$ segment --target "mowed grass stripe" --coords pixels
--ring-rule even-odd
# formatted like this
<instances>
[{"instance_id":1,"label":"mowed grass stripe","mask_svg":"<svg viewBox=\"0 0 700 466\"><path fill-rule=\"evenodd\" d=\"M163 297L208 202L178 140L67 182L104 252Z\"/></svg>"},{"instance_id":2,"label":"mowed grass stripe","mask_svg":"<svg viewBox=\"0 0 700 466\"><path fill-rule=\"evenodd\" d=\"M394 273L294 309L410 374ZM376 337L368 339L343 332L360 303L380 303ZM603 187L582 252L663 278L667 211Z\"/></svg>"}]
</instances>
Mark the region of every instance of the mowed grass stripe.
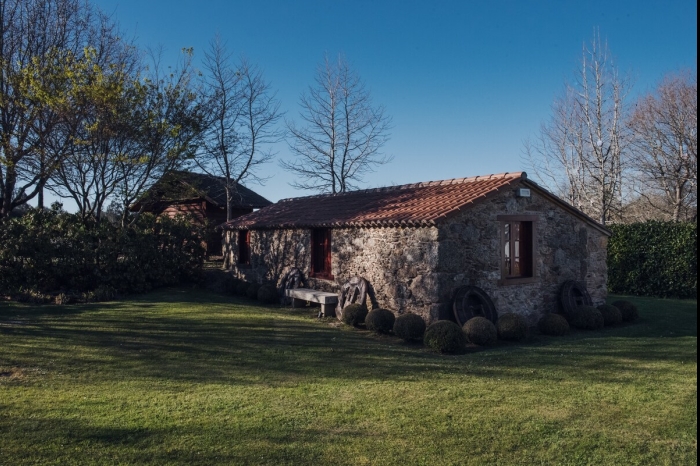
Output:
<instances>
[{"instance_id":1,"label":"mowed grass stripe","mask_svg":"<svg viewBox=\"0 0 700 466\"><path fill-rule=\"evenodd\" d=\"M441 356L390 337L379 337L316 319L314 309L294 310L255 306L255 302L198 291L164 290L130 300L79 306L35 306L0 303L0 392L0 463L15 464L519 464L695 464L697 456L697 302L633 298L643 315L639 323L594 332L577 332L563 338L534 337L522 345L508 344L452 356Z\"/></svg>"}]
</instances>

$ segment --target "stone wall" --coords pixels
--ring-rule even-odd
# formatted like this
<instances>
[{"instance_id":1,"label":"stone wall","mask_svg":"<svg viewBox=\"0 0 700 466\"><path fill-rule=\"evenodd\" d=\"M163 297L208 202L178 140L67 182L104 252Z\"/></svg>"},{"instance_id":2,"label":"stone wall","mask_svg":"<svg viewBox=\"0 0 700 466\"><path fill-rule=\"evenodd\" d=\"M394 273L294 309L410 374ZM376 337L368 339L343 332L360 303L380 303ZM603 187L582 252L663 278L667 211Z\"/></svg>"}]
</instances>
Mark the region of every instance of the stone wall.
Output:
<instances>
[{"instance_id":1,"label":"stone wall","mask_svg":"<svg viewBox=\"0 0 700 466\"><path fill-rule=\"evenodd\" d=\"M385 307L398 313L415 312L430 320L431 311L438 299L436 288L431 281L437 267L438 249L438 230L434 227L420 228L337 228L332 231L331 269L334 280L326 280L309 278L310 264L310 229L251 230L251 264L243 266L236 264L237 244L237 232L226 232L227 253L235 275L248 281L277 283L291 267L298 267L302 272L310 287L321 290L337 292L342 284L354 276L361 276L370 283L368 307Z\"/></svg>"},{"instance_id":2,"label":"stone wall","mask_svg":"<svg viewBox=\"0 0 700 466\"><path fill-rule=\"evenodd\" d=\"M607 293L606 236L582 220L533 190L530 198L517 198L513 190L507 190L480 202L443 222L439 227L403 228L339 228L332 231L332 272L334 280L307 279L309 286L315 289L338 292L341 284L357 274L370 282L370 306L388 308L396 313L413 312L424 317L427 322L452 317L451 300L454 290L460 285L474 285L483 288L493 300L499 313L514 312L523 314L533 326L541 315L556 310L558 289L565 280L572 279L585 283L596 305L604 302ZM237 232L226 232L227 250L236 275L249 281L278 283L290 267L298 267L308 278L310 265L310 229L283 230L251 230L251 263L248 267L235 265ZM500 224L498 215L535 215L535 237L537 252L535 259L535 278L533 282L520 284L501 284L501 263Z\"/></svg>"},{"instance_id":3,"label":"stone wall","mask_svg":"<svg viewBox=\"0 0 700 466\"><path fill-rule=\"evenodd\" d=\"M606 256L607 236L533 190L530 198L516 198L514 189L505 191L477 204L445 222L439 233L439 265L435 280L440 290L439 309L438 314L449 314L451 310L451 299L453 291L460 285L473 285L484 289L492 299L499 314L507 312L516 312L525 316L533 326L544 313L557 311L557 291L564 281L571 279L585 283L595 305L605 302L607 275ZM530 283L514 284L503 284L501 278L501 252L499 215L530 215L536 217L535 230L536 253L533 259L535 263L535 280Z\"/></svg>"}]
</instances>

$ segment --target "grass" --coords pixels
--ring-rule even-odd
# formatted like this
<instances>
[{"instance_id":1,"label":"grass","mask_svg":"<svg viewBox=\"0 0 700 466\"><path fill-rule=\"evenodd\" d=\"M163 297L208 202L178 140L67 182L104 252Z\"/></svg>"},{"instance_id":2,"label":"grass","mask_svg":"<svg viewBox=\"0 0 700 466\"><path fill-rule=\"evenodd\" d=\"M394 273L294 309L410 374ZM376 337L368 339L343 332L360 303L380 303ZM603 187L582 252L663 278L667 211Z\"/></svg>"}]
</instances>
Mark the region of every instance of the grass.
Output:
<instances>
[{"instance_id":1,"label":"grass","mask_svg":"<svg viewBox=\"0 0 700 466\"><path fill-rule=\"evenodd\" d=\"M555 338L537 336L522 344L507 344L454 356L441 356L414 345L317 320L314 311L259 307L249 301L205 292L170 289L119 302L58 307L0 303L0 464L427 464L697 464L697 302L631 298L640 308L641 320L635 324Z\"/></svg>"}]
</instances>

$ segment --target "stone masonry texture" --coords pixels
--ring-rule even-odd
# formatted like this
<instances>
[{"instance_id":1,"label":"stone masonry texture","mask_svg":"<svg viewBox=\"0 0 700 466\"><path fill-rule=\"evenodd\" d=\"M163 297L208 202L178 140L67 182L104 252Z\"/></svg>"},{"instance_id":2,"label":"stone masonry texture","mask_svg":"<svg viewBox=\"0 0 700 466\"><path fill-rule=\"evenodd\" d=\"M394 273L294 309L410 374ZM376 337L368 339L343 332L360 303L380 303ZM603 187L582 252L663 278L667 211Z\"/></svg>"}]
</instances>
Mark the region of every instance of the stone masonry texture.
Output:
<instances>
[{"instance_id":1,"label":"stone masonry texture","mask_svg":"<svg viewBox=\"0 0 700 466\"><path fill-rule=\"evenodd\" d=\"M606 256L607 236L589 224L533 190L530 198L515 197L515 189L507 189L475 204L433 226L415 227L368 227L334 228L332 232L332 281L309 278L311 229L264 229L251 231L251 265L236 265L237 231L225 231L225 250L234 275L249 281L278 283L289 269L295 266L302 271L309 287L321 290L337 292L343 283L354 276L361 276L370 283L367 306L387 308L397 314L412 312L420 315L428 322L452 318L452 294L461 285L473 285L484 289L494 302L498 313L514 312L522 314L532 326L544 314L557 311L557 291L564 281L571 279L584 283L596 305L605 302L607 275ZM498 215L525 215L534 217L534 235L536 247L534 280L529 283L509 284L501 279L501 224Z\"/></svg>"}]
</instances>

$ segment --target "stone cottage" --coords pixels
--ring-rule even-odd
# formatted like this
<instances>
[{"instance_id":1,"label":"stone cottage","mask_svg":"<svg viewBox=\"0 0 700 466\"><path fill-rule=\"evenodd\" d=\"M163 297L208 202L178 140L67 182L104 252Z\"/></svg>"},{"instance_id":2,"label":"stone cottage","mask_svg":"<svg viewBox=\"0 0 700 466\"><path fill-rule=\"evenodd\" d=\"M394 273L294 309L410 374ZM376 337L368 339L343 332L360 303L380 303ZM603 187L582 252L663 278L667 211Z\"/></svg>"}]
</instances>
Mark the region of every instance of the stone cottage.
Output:
<instances>
[{"instance_id":1,"label":"stone cottage","mask_svg":"<svg viewBox=\"0 0 700 466\"><path fill-rule=\"evenodd\" d=\"M499 313L516 312L525 315L532 324L542 315L556 310L558 289L565 280L575 280L585 285L595 305L604 302L607 292L606 245L611 232L591 218L528 179L525 172L518 172L363 190L331 195L321 195L287 199L224 224L224 244L235 275L250 281L278 281L290 267L298 267L307 279L308 287L336 292L352 276L363 276L370 284L372 305L387 308L397 313L412 312L422 315L427 322L452 317L452 296L461 285L474 285L486 291Z\"/></svg>"}]
</instances>

